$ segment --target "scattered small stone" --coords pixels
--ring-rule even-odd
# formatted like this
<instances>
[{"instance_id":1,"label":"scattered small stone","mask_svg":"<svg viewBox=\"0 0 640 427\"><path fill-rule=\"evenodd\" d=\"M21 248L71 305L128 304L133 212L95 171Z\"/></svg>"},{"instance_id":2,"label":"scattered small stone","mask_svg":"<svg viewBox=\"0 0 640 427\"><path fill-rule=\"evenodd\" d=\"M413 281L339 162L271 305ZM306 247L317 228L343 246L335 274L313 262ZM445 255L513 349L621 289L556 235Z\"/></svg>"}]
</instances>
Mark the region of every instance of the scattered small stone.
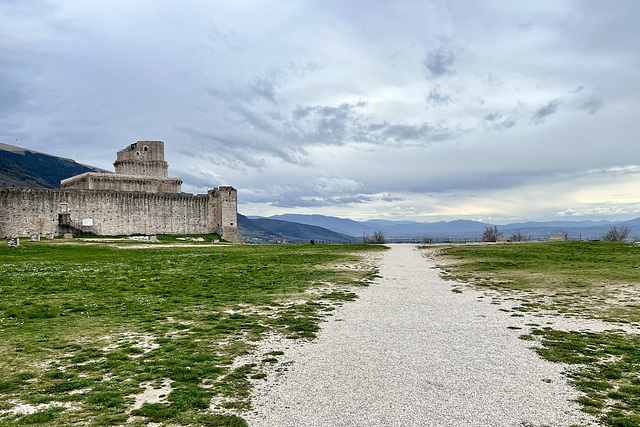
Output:
<instances>
[{"instance_id":1,"label":"scattered small stone","mask_svg":"<svg viewBox=\"0 0 640 427\"><path fill-rule=\"evenodd\" d=\"M129 236L128 239L130 240L143 241L147 241L149 240L149 236Z\"/></svg>"}]
</instances>

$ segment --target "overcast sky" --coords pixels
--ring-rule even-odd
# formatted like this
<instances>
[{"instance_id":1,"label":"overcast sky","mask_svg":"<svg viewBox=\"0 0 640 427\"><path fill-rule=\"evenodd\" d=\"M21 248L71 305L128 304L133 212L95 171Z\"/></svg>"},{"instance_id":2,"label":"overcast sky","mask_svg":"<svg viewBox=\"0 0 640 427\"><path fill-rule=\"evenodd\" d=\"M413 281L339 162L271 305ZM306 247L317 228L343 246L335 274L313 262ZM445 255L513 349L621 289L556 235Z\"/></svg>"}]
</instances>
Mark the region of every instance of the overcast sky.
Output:
<instances>
[{"instance_id":1,"label":"overcast sky","mask_svg":"<svg viewBox=\"0 0 640 427\"><path fill-rule=\"evenodd\" d=\"M182 177L184 192L201 193L219 184L237 187L240 214L266 216L279 213L314 213L362 220L376 218L427 221L474 219L499 224L524 220L579 219L630 219L640 216L640 11L639 1L510 1L246 0L231 1L109 0L1 0L0 5L0 141L113 170L116 152L137 140L163 140L171 176Z\"/></svg>"}]
</instances>

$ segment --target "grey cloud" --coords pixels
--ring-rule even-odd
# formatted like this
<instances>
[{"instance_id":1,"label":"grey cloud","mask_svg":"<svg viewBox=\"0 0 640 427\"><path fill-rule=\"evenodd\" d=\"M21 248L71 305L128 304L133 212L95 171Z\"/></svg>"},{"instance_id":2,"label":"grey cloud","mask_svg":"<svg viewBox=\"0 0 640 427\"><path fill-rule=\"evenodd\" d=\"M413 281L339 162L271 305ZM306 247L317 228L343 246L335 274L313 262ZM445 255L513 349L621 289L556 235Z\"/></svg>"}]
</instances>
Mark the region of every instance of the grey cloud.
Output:
<instances>
[{"instance_id":1,"label":"grey cloud","mask_svg":"<svg viewBox=\"0 0 640 427\"><path fill-rule=\"evenodd\" d=\"M501 117L501 113L499 112L493 112L495 113L490 113L484 116L483 118L486 122L487 121L493 122L497 120Z\"/></svg>"},{"instance_id":2,"label":"grey cloud","mask_svg":"<svg viewBox=\"0 0 640 427\"><path fill-rule=\"evenodd\" d=\"M514 127L517 123L518 122L514 119L510 119L510 118L502 121L494 125L494 129L499 130L505 130Z\"/></svg>"},{"instance_id":3,"label":"grey cloud","mask_svg":"<svg viewBox=\"0 0 640 427\"><path fill-rule=\"evenodd\" d=\"M602 100L592 97L577 108L580 110L586 111L589 113L588 114L592 115L596 113L602 108L603 102Z\"/></svg>"},{"instance_id":4,"label":"grey cloud","mask_svg":"<svg viewBox=\"0 0 640 427\"><path fill-rule=\"evenodd\" d=\"M222 32L214 25L213 24L209 32L209 39L215 43L221 41L232 53L239 54L244 52L244 41L238 36L236 32L232 29L227 32Z\"/></svg>"},{"instance_id":5,"label":"grey cloud","mask_svg":"<svg viewBox=\"0 0 640 427\"><path fill-rule=\"evenodd\" d=\"M500 112L496 111L497 112L490 113L483 116L483 121L487 123L490 128L496 130L500 131L508 129L514 127L518 121L514 118L510 117L504 118Z\"/></svg>"},{"instance_id":6,"label":"grey cloud","mask_svg":"<svg viewBox=\"0 0 640 427\"><path fill-rule=\"evenodd\" d=\"M255 77L248 86L251 94L265 99L269 101L273 104L277 104L275 88L281 85L287 74L286 70L281 67L272 67L260 76ZM250 103L253 97L254 96L250 96L248 100Z\"/></svg>"},{"instance_id":7,"label":"grey cloud","mask_svg":"<svg viewBox=\"0 0 640 427\"><path fill-rule=\"evenodd\" d=\"M501 76L493 73L491 72L487 72L486 74L478 73L476 74L483 84L490 86L496 87L501 85L503 80Z\"/></svg>"},{"instance_id":8,"label":"grey cloud","mask_svg":"<svg viewBox=\"0 0 640 427\"><path fill-rule=\"evenodd\" d=\"M530 30L534 27L534 24L529 21L525 21L527 22L522 22L517 25L519 31L526 32Z\"/></svg>"},{"instance_id":9,"label":"grey cloud","mask_svg":"<svg viewBox=\"0 0 640 427\"><path fill-rule=\"evenodd\" d=\"M309 106L303 107L299 106L294 110L292 112L292 116L297 120L309 118L311 116L317 117L318 119L322 121L321 124L326 125L332 122L343 121L351 114L355 107L361 107L367 104L353 104L343 103L337 107L319 106Z\"/></svg>"},{"instance_id":10,"label":"grey cloud","mask_svg":"<svg viewBox=\"0 0 640 427\"><path fill-rule=\"evenodd\" d=\"M253 93L275 104L276 104L274 82L267 80L263 78L257 78L250 84L250 88Z\"/></svg>"},{"instance_id":11,"label":"grey cloud","mask_svg":"<svg viewBox=\"0 0 640 427\"><path fill-rule=\"evenodd\" d=\"M236 115L235 119L243 124L240 129L230 132L218 129L216 123L212 123L210 128L196 128L183 126L175 127L178 131L182 132L201 145L203 141L207 141L207 147L217 154L210 156L209 161L215 164L226 165L233 169L242 170L248 168L263 169L266 164L265 157L277 157L288 163L304 165L308 163L308 154L302 144L287 144L280 124L282 120L269 114L259 114L255 111L241 106L235 106L228 109ZM206 157L206 152L200 154Z\"/></svg>"},{"instance_id":12,"label":"grey cloud","mask_svg":"<svg viewBox=\"0 0 640 427\"><path fill-rule=\"evenodd\" d=\"M405 199L388 194L379 195L372 192L362 193L353 192L347 193L329 195L320 193L313 185L301 183L295 186L283 186L277 185L261 189L258 191L250 191L243 195L244 202L261 203L266 203L272 206L288 208L311 207L341 206L351 204L366 204L382 200L388 202L400 201Z\"/></svg>"},{"instance_id":13,"label":"grey cloud","mask_svg":"<svg viewBox=\"0 0 640 427\"><path fill-rule=\"evenodd\" d=\"M258 98L262 98L270 102L275 105L277 104L277 98L276 89L281 86L287 75L286 71L282 68L278 67L272 67L254 78L241 84L231 85L226 84L223 88L210 85L203 85L202 90L207 94L217 99L225 101L243 101L250 104Z\"/></svg>"},{"instance_id":14,"label":"grey cloud","mask_svg":"<svg viewBox=\"0 0 640 427\"><path fill-rule=\"evenodd\" d=\"M392 195L387 193L388 194L383 194L380 200L387 202L397 202L405 200L404 198Z\"/></svg>"},{"instance_id":15,"label":"grey cloud","mask_svg":"<svg viewBox=\"0 0 640 427\"><path fill-rule=\"evenodd\" d=\"M270 119L280 122L285 120L284 116L279 112L275 111L270 111L265 113Z\"/></svg>"},{"instance_id":16,"label":"grey cloud","mask_svg":"<svg viewBox=\"0 0 640 427\"><path fill-rule=\"evenodd\" d=\"M263 136L252 136L257 143L248 143L246 148L254 152L278 157L289 163L301 164L310 162L305 147L315 145L343 145L353 142L364 142L376 145L382 145L399 147L420 145L456 139L471 131L456 126L452 127L446 123L423 123L419 124L372 122L358 111L367 104L362 101L354 104L344 103L336 107L328 106L299 106L292 110L289 120L275 120L264 114L259 115L249 109L236 107L233 111L240 115L243 121ZM245 144L234 143L237 148L242 148Z\"/></svg>"},{"instance_id":17,"label":"grey cloud","mask_svg":"<svg viewBox=\"0 0 640 427\"><path fill-rule=\"evenodd\" d=\"M427 123L423 123L420 125L412 125L400 124L388 125L382 129L379 133L382 141L389 141L402 142L411 141L434 142L449 140L454 139L460 136L460 131L456 131L445 127L433 126Z\"/></svg>"},{"instance_id":18,"label":"grey cloud","mask_svg":"<svg viewBox=\"0 0 640 427\"><path fill-rule=\"evenodd\" d=\"M176 127L177 131L186 135L200 146L205 145L213 155L199 154L215 164L226 165L231 168L241 170L248 168L262 170L266 164L266 158L278 158L289 164L305 165L310 162L306 146L322 144L333 145L342 145L350 141L351 136L357 132L359 117L352 112L357 105L343 104L337 107L318 106L310 107L298 107L292 111L289 120L276 112L272 114L261 113L245 104L237 104L229 107L227 111L233 114L233 120L239 125L232 131L220 126L221 121L229 121L226 117L219 120L213 120L203 127L188 126L184 125Z\"/></svg>"},{"instance_id":19,"label":"grey cloud","mask_svg":"<svg viewBox=\"0 0 640 427\"><path fill-rule=\"evenodd\" d=\"M310 207L322 207L328 205L324 199L313 199L298 197L299 198L285 197L286 198L276 200L269 203L269 205L274 206L285 208Z\"/></svg>"},{"instance_id":20,"label":"grey cloud","mask_svg":"<svg viewBox=\"0 0 640 427\"><path fill-rule=\"evenodd\" d=\"M313 73L323 69L325 67L314 62L310 61L304 64L299 64L294 62L290 62L288 68L292 71L298 75L302 77L309 73Z\"/></svg>"},{"instance_id":21,"label":"grey cloud","mask_svg":"<svg viewBox=\"0 0 640 427\"><path fill-rule=\"evenodd\" d=\"M549 115L554 114L557 110L560 101L556 99L551 101L547 104L539 109L532 115L530 123L536 125L542 124Z\"/></svg>"},{"instance_id":22,"label":"grey cloud","mask_svg":"<svg viewBox=\"0 0 640 427\"><path fill-rule=\"evenodd\" d=\"M367 204L377 200L375 196L365 195L356 195L332 197L292 197L288 195L287 196L271 203L274 206L289 208L306 207L315 207L338 206L349 204Z\"/></svg>"},{"instance_id":23,"label":"grey cloud","mask_svg":"<svg viewBox=\"0 0 640 427\"><path fill-rule=\"evenodd\" d=\"M455 140L471 132L471 130L457 126L450 126L445 123L438 123L434 125L424 123L420 125L397 125L391 126L385 133L388 135L394 135L394 130L400 130L400 136L403 136L410 140L413 139L420 142L439 142ZM409 134L402 135L403 131Z\"/></svg>"},{"instance_id":24,"label":"grey cloud","mask_svg":"<svg viewBox=\"0 0 640 427\"><path fill-rule=\"evenodd\" d=\"M447 75L455 74L455 71L451 67L455 60L455 53L451 50L447 50L443 45L435 50L429 52L423 60L422 64L429 73L428 77L437 78Z\"/></svg>"},{"instance_id":25,"label":"grey cloud","mask_svg":"<svg viewBox=\"0 0 640 427\"><path fill-rule=\"evenodd\" d=\"M471 131L443 122L414 124L406 123L373 122L360 111L368 102L343 103L337 106L317 105L299 105L291 110L288 117L277 111L259 111L251 100L259 96L276 105L276 96L273 82L282 76L282 69L274 68L263 76L255 79L249 92L236 89L224 89L206 88L204 92L227 103L226 109L215 114L221 119L207 122L202 128L183 126L177 130L190 136L195 141L205 139L227 161L232 161L232 167L239 169L246 167L262 169L268 157L278 158L288 163L302 165L311 163L305 147L321 145L343 145L354 142L363 142L372 144L399 147L421 145L456 139ZM228 122L229 115L220 115L225 111L232 114L232 121L243 125L233 131L222 131L220 125L224 121ZM436 87L431 97L445 103L446 98Z\"/></svg>"},{"instance_id":26,"label":"grey cloud","mask_svg":"<svg viewBox=\"0 0 640 427\"><path fill-rule=\"evenodd\" d=\"M438 106L442 105L446 105L450 103L452 99L450 95L444 94L440 91L439 85L430 90L429 94L428 94L426 99L428 104Z\"/></svg>"},{"instance_id":27,"label":"grey cloud","mask_svg":"<svg viewBox=\"0 0 640 427\"><path fill-rule=\"evenodd\" d=\"M429 143L453 140L471 131L457 126L452 127L445 123L430 124L426 122L418 125L414 124L381 122L371 122L365 117L355 112L355 107L364 104L360 103L355 105L351 104L344 104L337 108L331 107L298 107L291 115L305 125L296 124L295 132L291 130L288 140L311 144L324 144L343 145L350 142L364 142L376 145L382 145L400 147L422 145Z\"/></svg>"},{"instance_id":28,"label":"grey cloud","mask_svg":"<svg viewBox=\"0 0 640 427\"><path fill-rule=\"evenodd\" d=\"M453 171L447 174L443 174L433 179L426 181L412 183L402 191L424 194L429 193L445 193L451 191L471 191L475 192L490 189L497 190L513 188L535 180L541 177L556 175L559 171L536 171L529 168L521 170L499 170L471 171L467 172L460 170Z\"/></svg>"},{"instance_id":29,"label":"grey cloud","mask_svg":"<svg viewBox=\"0 0 640 427\"><path fill-rule=\"evenodd\" d=\"M246 124L250 125L253 129L261 131L268 134L272 134L277 133L277 130L268 119L267 121L268 116L261 114L259 114L247 108L238 106L236 107L231 107L230 110L237 114Z\"/></svg>"},{"instance_id":30,"label":"grey cloud","mask_svg":"<svg viewBox=\"0 0 640 427\"><path fill-rule=\"evenodd\" d=\"M310 115L314 109L314 107L303 107L299 106L291 112L292 116L296 121L307 118Z\"/></svg>"},{"instance_id":31,"label":"grey cloud","mask_svg":"<svg viewBox=\"0 0 640 427\"><path fill-rule=\"evenodd\" d=\"M182 169L175 171L177 175L181 177L183 180L191 186L203 190L213 188L213 187L226 184L222 181L221 177L216 174L204 170L190 169L186 170Z\"/></svg>"},{"instance_id":32,"label":"grey cloud","mask_svg":"<svg viewBox=\"0 0 640 427\"><path fill-rule=\"evenodd\" d=\"M189 137L201 147L207 147L206 151L200 151L197 156L204 159L213 164L227 167L236 170L245 171L249 168L261 170L265 165L265 160L256 154L242 138L236 135L224 135L219 132L207 129L199 129L182 126L174 128ZM178 152L186 157L192 157L193 153L189 151L180 151Z\"/></svg>"},{"instance_id":33,"label":"grey cloud","mask_svg":"<svg viewBox=\"0 0 640 427\"><path fill-rule=\"evenodd\" d=\"M287 141L317 144L322 143L334 145L342 145L350 141L353 135L358 134L358 129L360 125L361 116L355 113L355 109L366 106L365 101L354 104L343 103L337 107L321 106L309 106L303 107L299 106L291 112L294 121L289 123L287 135Z\"/></svg>"}]
</instances>

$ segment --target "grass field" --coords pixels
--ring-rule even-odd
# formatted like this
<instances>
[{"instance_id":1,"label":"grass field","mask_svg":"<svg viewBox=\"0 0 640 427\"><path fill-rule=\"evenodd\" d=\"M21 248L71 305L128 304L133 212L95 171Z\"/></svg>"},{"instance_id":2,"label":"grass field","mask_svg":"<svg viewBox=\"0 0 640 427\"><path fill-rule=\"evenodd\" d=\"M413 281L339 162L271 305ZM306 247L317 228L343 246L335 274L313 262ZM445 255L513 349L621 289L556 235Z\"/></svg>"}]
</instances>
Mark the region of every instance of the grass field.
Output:
<instances>
[{"instance_id":1,"label":"grass field","mask_svg":"<svg viewBox=\"0 0 640 427\"><path fill-rule=\"evenodd\" d=\"M264 367L277 362L278 352L265 355L261 362L242 365L233 363L253 349L256 342L269 333L279 333L294 339L313 338L323 316L341 302L354 298L353 287L364 285L376 274L370 269L345 268L361 259L353 254L382 249L371 245L209 246L195 243L186 247L165 247L137 242L84 242L55 241L21 244L20 248L9 248L0 240L0 426L27 425L146 425L152 421L173 425L246 426L240 414L249 408L250 381L265 377ZM180 243L172 236L160 236L161 244ZM142 404L142 394L156 395L155 399Z\"/></svg>"},{"instance_id":2,"label":"grass field","mask_svg":"<svg viewBox=\"0 0 640 427\"><path fill-rule=\"evenodd\" d=\"M514 317L526 312L569 317L598 319L611 324L611 329L605 332L562 331L531 325L531 332L521 338L537 342L536 351L547 360L569 364L566 374L574 386L585 394L579 400L584 410L599 417L605 426L640 426L640 320L640 248L627 243L599 242L545 242L539 243L458 246L439 249L438 253L446 276L488 291L498 300L508 299L518 301L511 311ZM454 286L454 292L465 292L461 286Z\"/></svg>"}]
</instances>

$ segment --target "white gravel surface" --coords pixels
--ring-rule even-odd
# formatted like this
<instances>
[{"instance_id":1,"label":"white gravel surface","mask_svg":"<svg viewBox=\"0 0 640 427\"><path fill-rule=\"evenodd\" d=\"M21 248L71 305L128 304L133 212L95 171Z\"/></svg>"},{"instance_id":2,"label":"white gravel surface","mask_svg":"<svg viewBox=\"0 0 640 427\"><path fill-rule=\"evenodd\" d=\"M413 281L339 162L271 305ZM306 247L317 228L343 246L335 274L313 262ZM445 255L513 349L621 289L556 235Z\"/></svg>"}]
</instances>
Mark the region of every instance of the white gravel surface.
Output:
<instances>
[{"instance_id":1,"label":"white gravel surface","mask_svg":"<svg viewBox=\"0 0 640 427\"><path fill-rule=\"evenodd\" d=\"M518 338L524 331L507 328L520 325L521 320L499 310L499 306L478 300L479 293L469 290L459 293L452 292L451 283L442 280L432 261L426 259L414 245L392 245L380 262L381 279L359 292L359 299L338 309L336 315L324 324L316 340L302 345L290 345L281 359L293 361L284 375L277 376L256 389L253 413L243 415L251 426L550 426L598 425L572 401L579 396L568 384L561 373L565 366L544 361L530 348L531 343Z\"/></svg>"}]
</instances>

